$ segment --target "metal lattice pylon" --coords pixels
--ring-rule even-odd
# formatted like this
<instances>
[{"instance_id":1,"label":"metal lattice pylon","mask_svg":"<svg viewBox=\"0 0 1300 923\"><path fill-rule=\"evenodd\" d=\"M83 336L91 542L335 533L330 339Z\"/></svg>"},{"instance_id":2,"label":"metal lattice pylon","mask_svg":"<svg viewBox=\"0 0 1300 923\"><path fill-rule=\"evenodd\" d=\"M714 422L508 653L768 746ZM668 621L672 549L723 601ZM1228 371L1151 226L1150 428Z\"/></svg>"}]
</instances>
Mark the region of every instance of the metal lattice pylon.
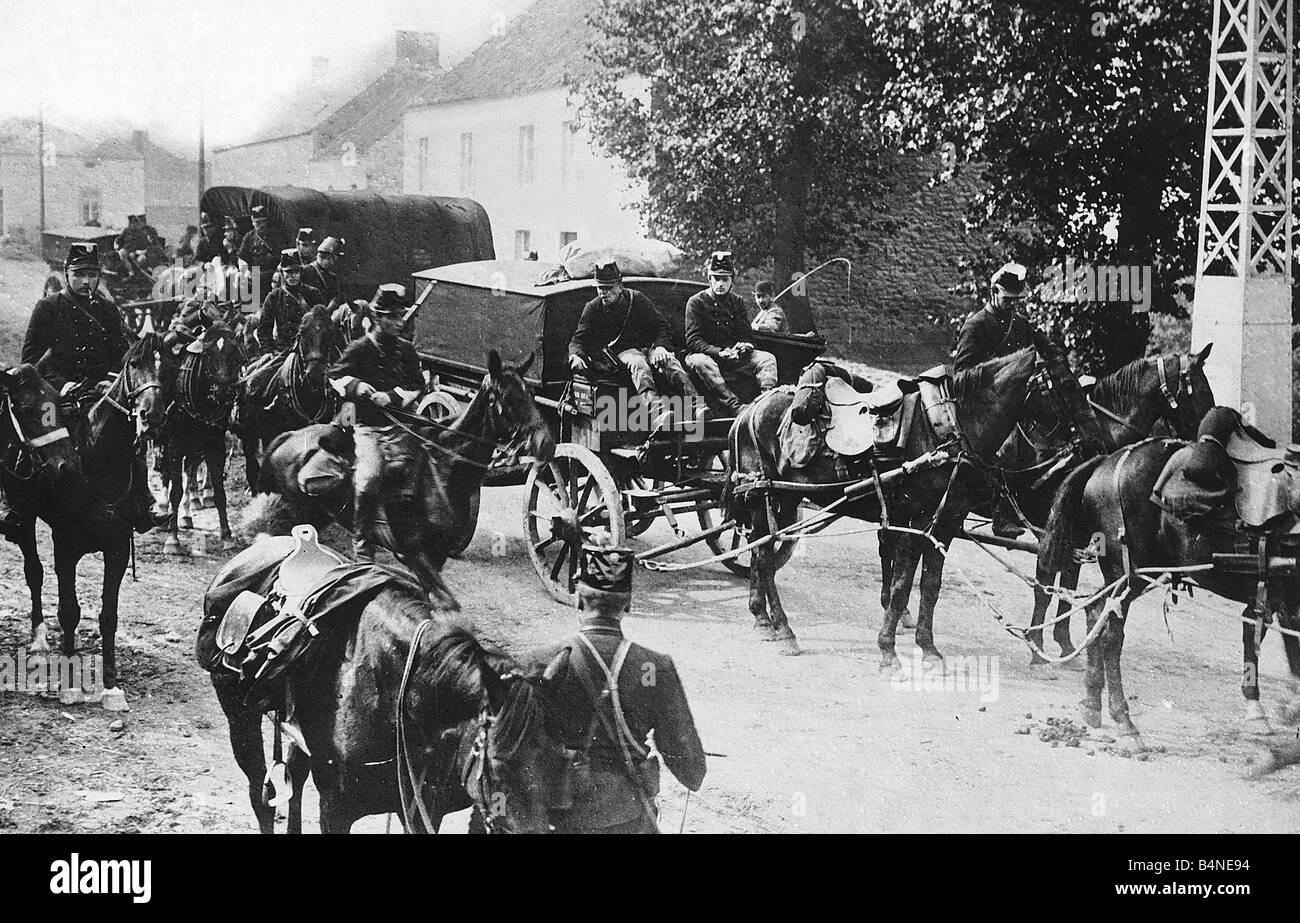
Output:
<instances>
[{"instance_id":1,"label":"metal lattice pylon","mask_svg":"<svg viewBox=\"0 0 1300 923\"><path fill-rule=\"evenodd\" d=\"M1291 280L1292 228L1292 0L1215 0L1198 241L1197 275L1240 277L1277 276Z\"/></svg>"}]
</instances>

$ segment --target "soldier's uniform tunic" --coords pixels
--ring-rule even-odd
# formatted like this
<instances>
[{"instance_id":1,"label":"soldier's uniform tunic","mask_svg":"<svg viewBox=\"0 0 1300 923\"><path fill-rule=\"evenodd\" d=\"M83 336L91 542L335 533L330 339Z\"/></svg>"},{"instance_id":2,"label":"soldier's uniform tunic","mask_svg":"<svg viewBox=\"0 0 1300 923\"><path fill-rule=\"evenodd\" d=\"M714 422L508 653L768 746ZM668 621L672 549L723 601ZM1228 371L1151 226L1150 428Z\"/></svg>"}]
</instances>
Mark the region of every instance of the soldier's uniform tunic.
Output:
<instances>
[{"instance_id":1,"label":"soldier's uniform tunic","mask_svg":"<svg viewBox=\"0 0 1300 923\"><path fill-rule=\"evenodd\" d=\"M48 350L53 350L44 377L58 390L71 381L86 381L93 384L105 379L119 368L128 346L127 336L117 308L95 294L83 304L66 290L48 296L38 301L31 315L22 351L22 362L36 364Z\"/></svg>"},{"instance_id":2,"label":"soldier's uniform tunic","mask_svg":"<svg viewBox=\"0 0 1300 923\"><path fill-rule=\"evenodd\" d=\"M264 300L257 328L257 339L262 345L275 351L292 349L303 317L313 306L324 303L324 295L316 289L301 283L295 291L281 286L276 287Z\"/></svg>"},{"instance_id":3,"label":"soldier's uniform tunic","mask_svg":"<svg viewBox=\"0 0 1300 923\"><path fill-rule=\"evenodd\" d=\"M961 327L953 352L952 367L953 371L968 369L981 363L1034 345L1033 329L1028 321L1022 314L1009 310L1002 315L996 314L988 306L969 316Z\"/></svg>"},{"instance_id":4,"label":"soldier's uniform tunic","mask_svg":"<svg viewBox=\"0 0 1300 923\"><path fill-rule=\"evenodd\" d=\"M687 352L686 365L699 376L711 392L729 406L740 407L740 402L723 379L722 368L740 369L754 375L761 390L773 388L778 382L777 360L771 353L755 349L742 359L729 359L721 356L721 350L752 340L753 332L750 325L745 301L732 290L719 297L707 289L692 296L686 304L685 328Z\"/></svg>"}]
</instances>

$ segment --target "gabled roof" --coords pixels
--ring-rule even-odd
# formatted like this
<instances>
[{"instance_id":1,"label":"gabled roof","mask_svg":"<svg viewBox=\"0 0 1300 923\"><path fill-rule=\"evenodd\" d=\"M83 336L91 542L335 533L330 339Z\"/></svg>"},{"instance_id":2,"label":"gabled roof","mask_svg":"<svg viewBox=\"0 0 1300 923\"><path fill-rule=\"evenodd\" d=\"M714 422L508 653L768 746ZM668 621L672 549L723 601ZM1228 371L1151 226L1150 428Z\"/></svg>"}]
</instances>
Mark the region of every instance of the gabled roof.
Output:
<instances>
[{"instance_id":1,"label":"gabled roof","mask_svg":"<svg viewBox=\"0 0 1300 923\"><path fill-rule=\"evenodd\" d=\"M521 95L562 86L566 74L576 72L584 66L584 52L593 34L586 19L596 5L594 0L538 0L510 23L502 34L491 38L451 70L429 82L424 92L412 101L412 106L427 106L467 99L503 97Z\"/></svg>"},{"instance_id":2,"label":"gabled roof","mask_svg":"<svg viewBox=\"0 0 1300 923\"><path fill-rule=\"evenodd\" d=\"M341 156L344 144L352 143L359 154L400 127L403 111L428 83L431 75L429 69L411 65L399 64L391 68L322 122L315 128L316 144L314 156L320 158Z\"/></svg>"},{"instance_id":3,"label":"gabled roof","mask_svg":"<svg viewBox=\"0 0 1300 923\"><path fill-rule=\"evenodd\" d=\"M33 118L10 118L0 122L0 152L14 154L35 155L38 146L39 132L38 120ZM59 127L47 121L44 127L44 137L47 144L54 143L56 155L86 155L93 147L93 143L83 135Z\"/></svg>"}]
</instances>

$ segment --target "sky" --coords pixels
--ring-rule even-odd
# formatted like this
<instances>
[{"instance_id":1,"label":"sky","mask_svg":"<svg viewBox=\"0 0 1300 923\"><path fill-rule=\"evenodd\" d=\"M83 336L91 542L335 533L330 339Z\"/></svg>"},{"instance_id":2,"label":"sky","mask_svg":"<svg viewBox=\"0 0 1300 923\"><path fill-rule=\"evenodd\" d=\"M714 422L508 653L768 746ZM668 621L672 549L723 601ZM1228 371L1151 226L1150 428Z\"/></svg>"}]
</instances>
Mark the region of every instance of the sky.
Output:
<instances>
[{"instance_id":1,"label":"sky","mask_svg":"<svg viewBox=\"0 0 1300 923\"><path fill-rule=\"evenodd\" d=\"M361 66L367 53L382 48L391 55L393 34L400 29L439 32L443 67L465 56L496 28L527 6L528 0L301 0L297 3L263 0L219 0L212 2L141 0L118 4L92 0L0 0L0 118L34 117L42 104L48 120L73 130L100 128L117 133L144 127L155 141L192 158L196 156L201 78L204 91L207 147L248 141L310 72L312 57L328 56L331 69Z\"/></svg>"}]
</instances>

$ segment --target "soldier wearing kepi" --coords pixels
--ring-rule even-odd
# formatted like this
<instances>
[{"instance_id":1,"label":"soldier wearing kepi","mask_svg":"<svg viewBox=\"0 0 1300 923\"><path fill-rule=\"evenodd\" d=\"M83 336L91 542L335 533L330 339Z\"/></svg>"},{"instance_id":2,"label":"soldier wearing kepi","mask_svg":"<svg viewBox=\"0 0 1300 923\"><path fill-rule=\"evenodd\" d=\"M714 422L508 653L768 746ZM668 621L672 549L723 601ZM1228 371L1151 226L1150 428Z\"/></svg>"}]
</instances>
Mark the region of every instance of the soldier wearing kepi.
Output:
<instances>
[{"instance_id":1,"label":"soldier wearing kepi","mask_svg":"<svg viewBox=\"0 0 1300 923\"><path fill-rule=\"evenodd\" d=\"M296 240L296 247L304 267L309 266L315 258L317 247L315 233L312 228L298 228Z\"/></svg>"},{"instance_id":2,"label":"soldier wearing kepi","mask_svg":"<svg viewBox=\"0 0 1300 923\"><path fill-rule=\"evenodd\" d=\"M630 373L636 392L649 402L652 418L657 420L664 414L653 374L657 372L689 397L696 393L685 371L674 355L671 327L650 299L641 292L623 287L621 271L615 262L594 267L597 296L585 305L569 347L569 366L573 372L597 371L608 374L621 365Z\"/></svg>"},{"instance_id":3,"label":"soldier wearing kepi","mask_svg":"<svg viewBox=\"0 0 1300 923\"><path fill-rule=\"evenodd\" d=\"M327 307L332 311L344 302L344 297L337 269L338 261L342 258L344 241L330 235L324 239L316 250L314 261L304 267L302 279L303 284L318 290L326 300Z\"/></svg>"},{"instance_id":4,"label":"soldier wearing kepi","mask_svg":"<svg viewBox=\"0 0 1300 923\"><path fill-rule=\"evenodd\" d=\"M988 360L1012 353L1035 344L1034 329L1020 310L1025 297L1027 268L1019 263L1009 262L1000 267L992 276L990 301L987 306L969 316L962 326L952 353L952 371L965 370Z\"/></svg>"},{"instance_id":5,"label":"soldier wearing kepi","mask_svg":"<svg viewBox=\"0 0 1300 923\"><path fill-rule=\"evenodd\" d=\"M355 406L356 467L354 477L354 524L357 556L373 562L376 549L375 521L383 495L386 469L419 456L422 451L382 410L387 407L398 408L415 400L423 384L418 356L413 344L399 336L409 305L401 285L389 284L381 286L370 309L376 325L363 337L352 342L328 373L331 385Z\"/></svg>"},{"instance_id":6,"label":"soldier wearing kepi","mask_svg":"<svg viewBox=\"0 0 1300 923\"><path fill-rule=\"evenodd\" d=\"M62 396L69 397L88 388L97 388L101 393L111 387L110 375L118 371L128 347L128 337L117 308L98 294L100 266L97 248L91 243L74 243L70 248L65 263L65 288L38 301L30 318L22 351L22 363L37 364L48 354L41 374ZM126 513L136 531L145 532L158 523L152 517L153 498L148 487L146 466L142 455L137 455L135 475L132 480L134 502ZM0 509L0 520L6 516Z\"/></svg>"},{"instance_id":7,"label":"soldier wearing kepi","mask_svg":"<svg viewBox=\"0 0 1300 923\"><path fill-rule=\"evenodd\" d=\"M770 353L755 349L751 341L752 333L744 300L732 291L735 272L733 254L726 251L717 251L710 255L707 268L710 288L693 296L687 301L685 324L687 352L686 365L700 377L708 391L729 411L737 412L743 404L725 381L722 370L742 371L755 377L761 391L767 391L778 384L778 360Z\"/></svg>"},{"instance_id":8,"label":"soldier wearing kepi","mask_svg":"<svg viewBox=\"0 0 1300 923\"><path fill-rule=\"evenodd\" d=\"M528 661L540 671L567 647L570 651L568 669L555 692L554 705L569 760L568 783L552 808L557 833L658 833L655 800L659 792L659 762L647 744L652 732L655 749L680 783L693 792L700 788L707 772L706 759L673 658L625 639L621 622L630 609L634 556L630 549L591 544L583 546L577 591L581 622L578 635L558 646L529 655Z\"/></svg>"},{"instance_id":9,"label":"soldier wearing kepi","mask_svg":"<svg viewBox=\"0 0 1300 923\"><path fill-rule=\"evenodd\" d=\"M302 284L302 262L296 249L284 249L279 263L280 282L264 300L256 332L256 339L261 346L274 352L281 352L292 349L303 316L315 305L323 303L324 297L318 290Z\"/></svg>"},{"instance_id":10,"label":"soldier wearing kepi","mask_svg":"<svg viewBox=\"0 0 1300 923\"><path fill-rule=\"evenodd\" d=\"M210 261L215 258L225 256L225 250L223 246L222 231L217 222L215 215L209 212L201 212L200 219L200 236L195 246L194 253L194 261L200 265Z\"/></svg>"},{"instance_id":11,"label":"soldier wearing kepi","mask_svg":"<svg viewBox=\"0 0 1300 923\"><path fill-rule=\"evenodd\" d=\"M265 205L252 206L251 212L253 227L242 239L237 254L249 267L259 270L263 284L272 277L278 264L282 250L277 237L272 231L270 217Z\"/></svg>"}]
</instances>

